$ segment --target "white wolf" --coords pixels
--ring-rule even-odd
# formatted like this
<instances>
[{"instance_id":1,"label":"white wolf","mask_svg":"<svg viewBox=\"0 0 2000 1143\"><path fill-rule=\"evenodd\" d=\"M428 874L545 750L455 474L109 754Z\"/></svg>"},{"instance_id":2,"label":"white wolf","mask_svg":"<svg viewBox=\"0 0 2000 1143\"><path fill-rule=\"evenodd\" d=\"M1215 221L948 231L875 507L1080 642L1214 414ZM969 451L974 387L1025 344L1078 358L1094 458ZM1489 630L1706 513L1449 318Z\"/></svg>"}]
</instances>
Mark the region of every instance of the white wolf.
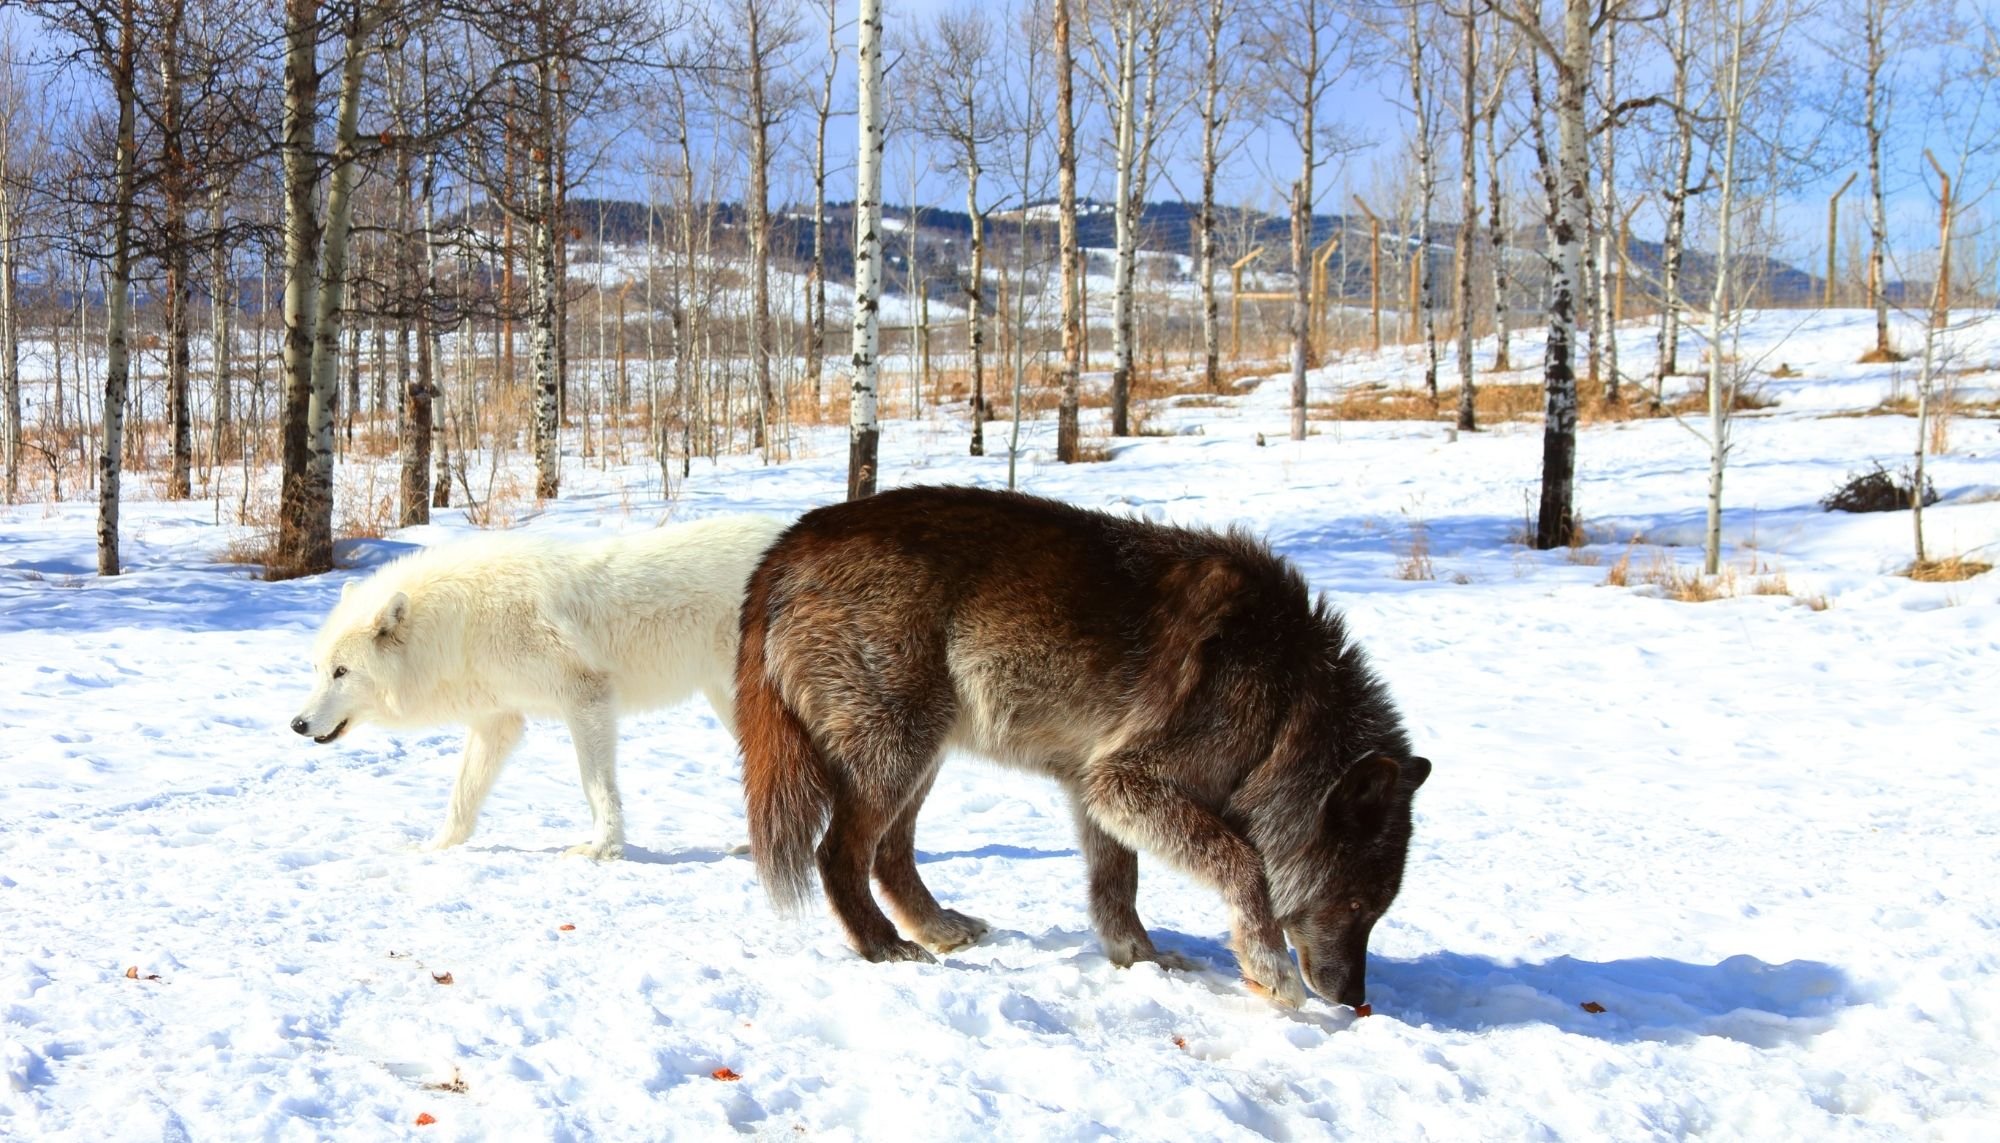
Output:
<instances>
[{"instance_id":1,"label":"white wolf","mask_svg":"<svg viewBox=\"0 0 2000 1143\"><path fill-rule=\"evenodd\" d=\"M742 597L749 575L786 522L760 516L728 516L586 543L497 535L440 545L397 560L361 582L349 583L315 640L315 689L291 727L319 743L332 742L363 721L402 729L462 722L470 730L445 821L430 848L464 843L502 765L521 739L526 716L561 717L572 734L595 830L592 840L568 851L603 860L623 856L623 823L615 776L617 715L670 705L701 691L733 735L732 685Z\"/></svg>"}]
</instances>

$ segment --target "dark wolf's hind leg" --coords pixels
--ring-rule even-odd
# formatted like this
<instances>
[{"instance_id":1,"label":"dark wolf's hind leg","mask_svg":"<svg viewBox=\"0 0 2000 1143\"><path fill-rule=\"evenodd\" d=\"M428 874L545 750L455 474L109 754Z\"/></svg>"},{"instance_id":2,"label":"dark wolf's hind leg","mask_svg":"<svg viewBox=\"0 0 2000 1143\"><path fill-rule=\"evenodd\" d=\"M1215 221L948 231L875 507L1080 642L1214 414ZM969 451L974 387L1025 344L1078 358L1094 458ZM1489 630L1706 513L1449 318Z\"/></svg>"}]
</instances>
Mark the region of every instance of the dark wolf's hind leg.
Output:
<instances>
[{"instance_id":1,"label":"dark wolf's hind leg","mask_svg":"<svg viewBox=\"0 0 2000 1143\"><path fill-rule=\"evenodd\" d=\"M932 963L935 959L920 945L901 938L873 897L870 887L870 874L879 842L887 827L891 811L868 802L849 787L836 794L829 827L818 848L817 857L822 883L830 904L857 952L871 962L912 960Z\"/></svg>"},{"instance_id":2,"label":"dark wolf's hind leg","mask_svg":"<svg viewBox=\"0 0 2000 1143\"><path fill-rule=\"evenodd\" d=\"M1136 853L1110 836L1091 819L1074 797L1070 806L1088 871L1090 916L1106 956L1119 968L1143 961L1155 962L1168 969L1191 970L1198 966L1178 954L1158 952L1136 912L1138 866Z\"/></svg>"},{"instance_id":3,"label":"dark wolf's hind leg","mask_svg":"<svg viewBox=\"0 0 2000 1143\"><path fill-rule=\"evenodd\" d=\"M935 762L929 775L923 778L879 842L875 858L874 874L900 924L923 944L940 955L975 943L990 930L983 920L940 906L919 876L915 857L914 838L917 819L936 774Z\"/></svg>"}]
</instances>

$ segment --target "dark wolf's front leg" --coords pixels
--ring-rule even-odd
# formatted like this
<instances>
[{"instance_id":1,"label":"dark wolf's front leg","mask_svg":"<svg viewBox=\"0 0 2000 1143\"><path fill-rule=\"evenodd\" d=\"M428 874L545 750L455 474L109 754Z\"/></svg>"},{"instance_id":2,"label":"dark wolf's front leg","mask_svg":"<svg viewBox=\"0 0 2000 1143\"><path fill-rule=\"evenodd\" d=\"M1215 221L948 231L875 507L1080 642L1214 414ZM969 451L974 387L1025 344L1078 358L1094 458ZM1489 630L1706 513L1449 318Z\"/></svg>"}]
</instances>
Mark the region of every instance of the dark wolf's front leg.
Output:
<instances>
[{"instance_id":1,"label":"dark wolf's front leg","mask_svg":"<svg viewBox=\"0 0 2000 1143\"><path fill-rule=\"evenodd\" d=\"M1233 914L1232 946L1246 981L1283 1006L1296 1008L1304 1003L1305 991L1271 907L1261 858L1255 849L1216 815L1161 775L1170 763L1140 747L1094 761L1082 790L1083 809L1117 842L1156 854L1220 891Z\"/></svg>"},{"instance_id":2,"label":"dark wolf's front leg","mask_svg":"<svg viewBox=\"0 0 2000 1143\"><path fill-rule=\"evenodd\" d=\"M1137 854L1107 834L1087 813L1079 800L1072 796L1071 807L1080 847L1087 863L1090 916L1106 956L1118 967L1128 967L1137 962L1150 961L1169 969L1192 970L1195 964L1176 953L1161 953L1155 947L1136 912Z\"/></svg>"}]
</instances>

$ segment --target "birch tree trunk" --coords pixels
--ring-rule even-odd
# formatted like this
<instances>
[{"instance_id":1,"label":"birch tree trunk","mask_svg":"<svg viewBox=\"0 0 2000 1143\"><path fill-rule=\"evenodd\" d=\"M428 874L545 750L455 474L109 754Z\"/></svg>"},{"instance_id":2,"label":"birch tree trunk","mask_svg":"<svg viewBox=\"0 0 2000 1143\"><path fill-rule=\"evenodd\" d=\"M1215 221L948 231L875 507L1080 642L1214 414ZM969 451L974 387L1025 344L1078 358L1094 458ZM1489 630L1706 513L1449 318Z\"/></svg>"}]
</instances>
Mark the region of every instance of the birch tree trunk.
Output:
<instances>
[{"instance_id":1,"label":"birch tree trunk","mask_svg":"<svg viewBox=\"0 0 2000 1143\"><path fill-rule=\"evenodd\" d=\"M163 211L162 232L166 276L164 293L168 382L167 389L171 456L166 495L169 500L187 499L191 494L192 432L190 386L191 251L188 236L188 164L184 143L184 112L179 39L184 21L184 0L166 0L160 33L159 60L163 162L161 185Z\"/></svg>"},{"instance_id":2,"label":"birch tree trunk","mask_svg":"<svg viewBox=\"0 0 2000 1143\"><path fill-rule=\"evenodd\" d=\"M1458 339L1457 348L1460 388L1456 428L1466 432L1476 429L1473 352L1473 325L1474 317L1473 272L1474 239L1479 211L1476 173L1476 141L1479 124L1477 76L1479 65L1479 41L1475 11L1469 8L1462 18L1461 167L1460 175L1461 207L1456 246L1458 269Z\"/></svg>"},{"instance_id":3,"label":"birch tree trunk","mask_svg":"<svg viewBox=\"0 0 2000 1143\"><path fill-rule=\"evenodd\" d=\"M1878 361L1898 360L1890 343L1886 283L1886 195L1884 183L1882 153L1885 128L1882 112L1881 74L1885 63L1885 0L1865 0L1863 28L1865 59L1864 99L1866 140L1870 183L1870 217L1869 291L1875 311L1876 342L1871 357Z\"/></svg>"},{"instance_id":4,"label":"birch tree trunk","mask_svg":"<svg viewBox=\"0 0 2000 1143\"><path fill-rule=\"evenodd\" d=\"M1058 155L1059 271L1062 284L1062 308L1061 313L1063 365L1057 432L1057 459L1063 463L1074 463L1080 458L1079 394L1084 334L1077 277L1080 271L1076 211L1077 156L1075 138L1073 86L1074 60L1071 44L1071 0L1054 0L1054 35L1058 84L1057 107Z\"/></svg>"},{"instance_id":5,"label":"birch tree trunk","mask_svg":"<svg viewBox=\"0 0 2000 1143\"><path fill-rule=\"evenodd\" d=\"M1300 175L1292 189L1291 248L1294 291L1291 319L1291 345L1290 440L1303 441L1307 434L1307 371L1311 365L1310 261L1311 247L1311 211L1314 198L1314 174L1316 166L1316 107L1321 63L1318 21L1308 21L1300 30L1308 41L1302 58L1306 63L1297 105L1300 115L1296 136L1301 149Z\"/></svg>"},{"instance_id":6,"label":"birch tree trunk","mask_svg":"<svg viewBox=\"0 0 2000 1143\"><path fill-rule=\"evenodd\" d=\"M1132 336L1133 272L1135 268L1136 230L1133 199L1136 153L1138 0L1121 0L1120 26L1117 32L1117 65L1114 220L1116 249L1113 316L1114 362L1111 396L1112 436L1128 436L1130 388L1133 357Z\"/></svg>"},{"instance_id":7,"label":"birch tree trunk","mask_svg":"<svg viewBox=\"0 0 2000 1143\"><path fill-rule=\"evenodd\" d=\"M823 406L823 360L826 320L825 248L827 160L826 137L832 110L834 87L840 52L837 37L837 0L826 0L827 18L827 60L818 101L814 105L816 118L813 178L812 258L808 287L808 332L805 368L815 411ZM974 256L976 260L978 250L975 238ZM975 440L979 430L975 423Z\"/></svg>"},{"instance_id":8,"label":"birch tree trunk","mask_svg":"<svg viewBox=\"0 0 2000 1143\"><path fill-rule=\"evenodd\" d=\"M5 455L5 502L12 504L18 501L21 460L24 445L18 339L19 327L17 303L18 256L14 214L16 200L10 185L12 174L11 139L0 139L0 403L4 403L4 439L0 439ZM61 381L59 356L56 365L56 385L59 394Z\"/></svg>"},{"instance_id":9,"label":"birch tree trunk","mask_svg":"<svg viewBox=\"0 0 2000 1143\"><path fill-rule=\"evenodd\" d=\"M1221 62L1224 49L1222 40L1228 8L1226 0L1207 0L1203 22L1204 44L1202 96L1201 189L1198 219L1200 301L1204 384L1210 393L1221 390L1219 362L1220 333L1219 306L1215 282L1218 253L1218 229L1216 213L1216 180L1223 123L1221 112Z\"/></svg>"},{"instance_id":10,"label":"birch tree trunk","mask_svg":"<svg viewBox=\"0 0 2000 1143\"><path fill-rule=\"evenodd\" d=\"M324 514L324 548L315 546L300 553L307 571L321 571L332 567L331 527L334 457L333 422L338 384L353 193L358 176L358 121L368 42L379 17L362 17L350 28L344 47L332 156L325 201L325 221L321 235L316 313L312 337L311 394L308 417L310 458L309 479L316 514Z\"/></svg>"},{"instance_id":11,"label":"birch tree trunk","mask_svg":"<svg viewBox=\"0 0 2000 1143\"><path fill-rule=\"evenodd\" d=\"M117 126L112 231L112 257L106 284L106 379L102 411L102 437L98 460L99 502L97 529L99 575L112 577L121 573L119 518L125 407L129 380L128 328L131 297L132 228L136 193L136 116L137 88L134 0L122 0L116 59L110 68L117 108Z\"/></svg>"},{"instance_id":12,"label":"birch tree trunk","mask_svg":"<svg viewBox=\"0 0 2000 1143\"><path fill-rule=\"evenodd\" d=\"M561 381L557 352L560 319L557 300L556 242L559 225L555 167L556 134L553 59L545 59L538 64L537 121L535 130L539 154L532 157L535 181L530 226L532 332L531 351L535 389L534 432L538 498L554 499L560 492ZM544 28L544 44L553 36Z\"/></svg>"},{"instance_id":13,"label":"birch tree trunk","mask_svg":"<svg viewBox=\"0 0 2000 1143\"><path fill-rule=\"evenodd\" d=\"M1609 22L1605 27L1602 70L1603 82L1602 101L1607 109L1605 122L1601 126L1601 163L1599 173L1599 209L1596 314L1601 333L1600 344L1604 368L1605 397L1611 404L1621 400L1613 274L1619 238L1614 166L1616 130L1608 109L1614 105L1616 89L1616 22Z\"/></svg>"},{"instance_id":14,"label":"birch tree trunk","mask_svg":"<svg viewBox=\"0 0 2000 1143\"><path fill-rule=\"evenodd\" d=\"M770 161L769 132L770 123L766 103L766 63L762 33L763 5L757 0L744 4L748 37L747 60L749 69L750 183L747 206L752 260L752 365L757 393L753 446L763 451L766 464L773 458L769 436L772 402L770 275L768 182Z\"/></svg>"},{"instance_id":15,"label":"birch tree trunk","mask_svg":"<svg viewBox=\"0 0 2000 1143\"><path fill-rule=\"evenodd\" d=\"M210 278L209 284L212 352L212 420L215 436L214 449L219 456L223 442L221 437L233 421L232 365L233 361L232 307L234 295L226 230L227 189L219 178L211 189L209 199L209 221L212 228Z\"/></svg>"},{"instance_id":16,"label":"birch tree trunk","mask_svg":"<svg viewBox=\"0 0 2000 1143\"><path fill-rule=\"evenodd\" d=\"M1438 350L1436 333L1430 251L1432 210L1436 178L1430 119L1425 96L1428 79L1424 71L1422 50L1423 38L1418 19L1418 6L1413 3L1406 7L1406 23L1413 108L1416 121L1415 136L1419 177L1419 215L1414 256L1418 287L1416 302L1425 352L1425 386L1434 406L1437 399Z\"/></svg>"},{"instance_id":17,"label":"birch tree trunk","mask_svg":"<svg viewBox=\"0 0 2000 1143\"><path fill-rule=\"evenodd\" d=\"M1496 19L1488 100L1484 120L1484 145L1487 179L1489 244L1490 249L1496 348L1492 369L1497 372L1511 371L1508 289L1509 279L1506 269L1506 256L1509 246L1503 215L1503 191L1496 135L1501 101L1505 86L1500 49L1500 22Z\"/></svg>"},{"instance_id":18,"label":"birch tree trunk","mask_svg":"<svg viewBox=\"0 0 2000 1143\"><path fill-rule=\"evenodd\" d=\"M877 410L879 379L877 352L879 302L881 283L881 165L885 144L881 100L882 66L882 21L880 0L858 0L858 138L855 237L855 298L852 323L852 365L854 372L850 405L850 444L847 498L857 499L873 495L877 489L879 429Z\"/></svg>"},{"instance_id":19,"label":"birch tree trunk","mask_svg":"<svg viewBox=\"0 0 2000 1143\"><path fill-rule=\"evenodd\" d=\"M967 290L967 334L972 384L972 423L968 454L976 457L984 455L983 426L987 418L984 389L983 292L984 258L984 220L979 206L978 191L981 172L976 147L977 134L973 106L968 102L966 109L966 138L967 204L970 223L970 269Z\"/></svg>"},{"instance_id":20,"label":"birch tree trunk","mask_svg":"<svg viewBox=\"0 0 2000 1143\"><path fill-rule=\"evenodd\" d=\"M1674 75L1672 89L1676 108L1674 133L1671 143L1672 180L1666 194L1667 212L1662 255L1661 315L1654 391L1663 393L1667 379L1678 371L1678 347L1680 331L1681 283L1687 203L1693 155L1693 115L1687 104L1692 44L1691 3L1680 6L1672 50Z\"/></svg>"},{"instance_id":21,"label":"birch tree trunk","mask_svg":"<svg viewBox=\"0 0 2000 1143\"><path fill-rule=\"evenodd\" d=\"M1588 198L1589 160L1586 110L1592 60L1592 0L1563 0L1563 42L1557 47L1542 30L1538 7L1526 5L1500 10L1554 66L1556 72L1557 162L1545 181L1550 196L1552 268L1548 301L1549 326L1544 367L1546 401L1540 501L1534 546L1543 550L1563 545L1570 537L1574 516L1573 491L1578 410L1574 360ZM1531 76L1533 90L1539 91L1539 76Z\"/></svg>"},{"instance_id":22,"label":"birch tree trunk","mask_svg":"<svg viewBox=\"0 0 2000 1143\"><path fill-rule=\"evenodd\" d=\"M1729 443L1728 435L1733 385L1725 388L1724 365L1730 357L1725 340L1725 324L1733 325L1732 268L1732 234L1736 193L1736 151L1743 110L1741 79L1745 16L1743 0L1737 0L1723 106L1724 115L1723 166L1720 179L1714 276L1709 304L1710 352L1707 399L1709 419L1710 465L1704 552L1704 575L1717 575L1720 565L1722 491Z\"/></svg>"}]
</instances>

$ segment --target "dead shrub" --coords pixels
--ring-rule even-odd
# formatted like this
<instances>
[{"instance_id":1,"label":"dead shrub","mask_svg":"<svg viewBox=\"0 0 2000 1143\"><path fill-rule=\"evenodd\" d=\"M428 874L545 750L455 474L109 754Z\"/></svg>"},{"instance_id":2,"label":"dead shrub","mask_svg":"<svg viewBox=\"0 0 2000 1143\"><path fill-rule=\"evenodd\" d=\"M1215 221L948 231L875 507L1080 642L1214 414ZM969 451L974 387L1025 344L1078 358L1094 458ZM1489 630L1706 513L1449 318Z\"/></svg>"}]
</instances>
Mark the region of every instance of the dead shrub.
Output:
<instances>
[{"instance_id":1,"label":"dead shrub","mask_svg":"<svg viewBox=\"0 0 2000 1143\"><path fill-rule=\"evenodd\" d=\"M1960 582L1992 571L1993 564L1987 562L1969 559L1961 555L1953 555L1934 560L1917 561L1910 566L1906 573L1913 581L1929 583Z\"/></svg>"},{"instance_id":2,"label":"dead shrub","mask_svg":"<svg viewBox=\"0 0 2000 1143\"><path fill-rule=\"evenodd\" d=\"M1897 474L1891 474L1877 461L1871 470L1849 476L1839 487L1818 502L1823 510L1861 513L1905 510L1912 506L1915 477L1910 467L1906 466ZM1930 479L1926 476L1922 494L1925 507L1936 503L1939 497Z\"/></svg>"},{"instance_id":3,"label":"dead shrub","mask_svg":"<svg viewBox=\"0 0 2000 1143\"><path fill-rule=\"evenodd\" d=\"M1856 363L1867 364L1882 364L1899 363L1908 360L1908 356L1891 349L1872 348L1858 357Z\"/></svg>"},{"instance_id":4,"label":"dead shrub","mask_svg":"<svg viewBox=\"0 0 2000 1143\"><path fill-rule=\"evenodd\" d=\"M1435 569L1431 560L1427 525L1420 519L1413 519L1409 525L1410 533L1407 547L1396 567L1396 578L1408 581L1427 581L1436 579Z\"/></svg>"}]
</instances>

